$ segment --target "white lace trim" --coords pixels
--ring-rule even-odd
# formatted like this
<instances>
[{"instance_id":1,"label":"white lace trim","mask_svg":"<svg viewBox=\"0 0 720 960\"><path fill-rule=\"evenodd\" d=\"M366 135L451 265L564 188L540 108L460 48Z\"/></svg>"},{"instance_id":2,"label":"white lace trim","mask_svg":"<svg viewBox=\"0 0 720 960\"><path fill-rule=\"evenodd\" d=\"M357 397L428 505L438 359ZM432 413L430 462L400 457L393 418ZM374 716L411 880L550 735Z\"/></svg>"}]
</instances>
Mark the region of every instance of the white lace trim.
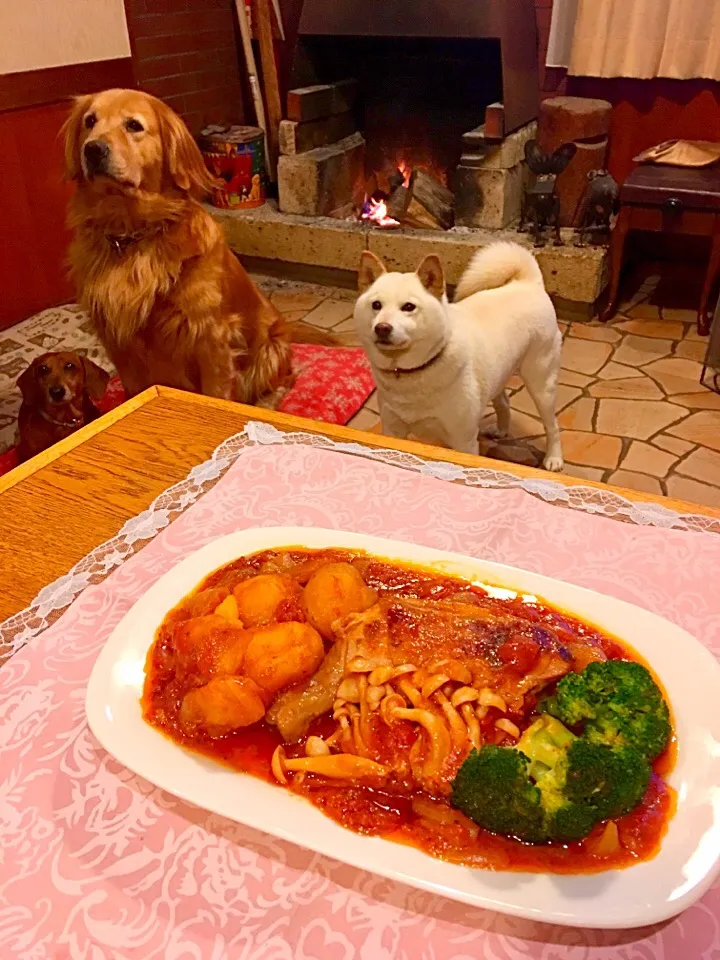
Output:
<instances>
[{"instance_id":1,"label":"white lace trim","mask_svg":"<svg viewBox=\"0 0 720 960\"><path fill-rule=\"evenodd\" d=\"M210 459L192 469L185 479L169 488L156 499L147 510L127 521L116 536L99 546L80 561L66 574L42 589L29 607L0 624L0 664L53 623L88 585L102 581L118 566L149 542L175 518L207 492L247 448L258 445L301 445L336 451L377 461L439 479L484 488L519 488L547 502L633 524L719 535L720 520L696 514L680 514L658 504L633 502L609 490L579 485L566 486L550 479L523 478L498 470L460 467L445 461L428 461L414 455L384 448L372 449L357 443L342 443L321 435L301 432L285 433L268 424L251 421L243 431L229 438L216 449Z\"/></svg>"}]
</instances>

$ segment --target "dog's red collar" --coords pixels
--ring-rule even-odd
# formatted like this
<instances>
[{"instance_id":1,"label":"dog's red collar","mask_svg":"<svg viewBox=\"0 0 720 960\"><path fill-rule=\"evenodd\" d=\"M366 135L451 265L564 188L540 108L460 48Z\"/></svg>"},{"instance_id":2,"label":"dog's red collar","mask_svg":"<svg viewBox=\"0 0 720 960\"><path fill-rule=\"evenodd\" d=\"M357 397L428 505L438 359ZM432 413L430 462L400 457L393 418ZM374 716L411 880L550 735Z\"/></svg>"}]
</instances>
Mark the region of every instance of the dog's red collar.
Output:
<instances>
[{"instance_id":1,"label":"dog's red collar","mask_svg":"<svg viewBox=\"0 0 720 960\"><path fill-rule=\"evenodd\" d=\"M406 368L396 367L388 369L384 369L383 372L393 374L398 378L404 374L409 374L422 371L433 365L444 353L446 348L444 345L439 352L424 363L416 367L410 368Z\"/></svg>"},{"instance_id":2,"label":"dog's red collar","mask_svg":"<svg viewBox=\"0 0 720 960\"><path fill-rule=\"evenodd\" d=\"M43 419L53 425L63 427L79 427L84 425L85 421L84 416L80 416L69 420L58 420L53 418L42 409L37 409Z\"/></svg>"}]
</instances>

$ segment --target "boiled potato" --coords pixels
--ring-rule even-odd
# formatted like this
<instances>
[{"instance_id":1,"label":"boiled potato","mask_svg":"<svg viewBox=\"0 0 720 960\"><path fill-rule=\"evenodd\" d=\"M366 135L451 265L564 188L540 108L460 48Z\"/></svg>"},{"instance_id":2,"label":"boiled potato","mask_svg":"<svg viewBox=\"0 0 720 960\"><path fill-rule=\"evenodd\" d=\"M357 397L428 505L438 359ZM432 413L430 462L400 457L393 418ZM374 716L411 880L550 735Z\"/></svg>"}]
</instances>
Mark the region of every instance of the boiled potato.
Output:
<instances>
[{"instance_id":1,"label":"boiled potato","mask_svg":"<svg viewBox=\"0 0 720 960\"><path fill-rule=\"evenodd\" d=\"M204 682L214 676L241 673L245 652L251 636L238 621L232 622L216 613L184 621L174 627L172 637L175 659L176 673L180 679L190 683Z\"/></svg>"},{"instance_id":2,"label":"boiled potato","mask_svg":"<svg viewBox=\"0 0 720 960\"><path fill-rule=\"evenodd\" d=\"M291 577L278 574L265 574L253 577L238 584L233 591L240 619L249 627L261 626L275 619L282 603L300 597L300 586Z\"/></svg>"},{"instance_id":3,"label":"boiled potato","mask_svg":"<svg viewBox=\"0 0 720 960\"><path fill-rule=\"evenodd\" d=\"M216 608L214 611L215 614L221 616L230 621L234 622L239 620L239 614L237 602L234 596L230 595L223 600Z\"/></svg>"},{"instance_id":4,"label":"boiled potato","mask_svg":"<svg viewBox=\"0 0 720 960\"><path fill-rule=\"evenodd\" d=\"M237 729L248 726L262 719L265 713L265 705L262 692L252 680L246 677L216 677L203 686L189 691L183 699L180 710L180 721L186 732L194 734L202 732L213 738L220 737Z\"/></svg>"},{"instance_id":5,"label":"boiled potato","mask_svg":"<svg viewBox=\"0 0 720 960\"><path fill-rule=\"evenodd\" d=\"M366 585L357 570L348 563L328 563L319 569L309 580L303 591L303 603L308 621L327 639L333 639L332 623L350 614L365 611L377 601L377 593Z\"/></svg>"},{"instance_id":6,"label":"boiled potato","mask_svg":"<svg viewBox=\"0 0 720 960\"><path fill-rule=\"evenodd\" d=\"M213 587L196 593L186 598L167 615L166 622L174 623L189 619L212 614L221 602L230 595L230 591L224 587Z\"/></svg>"},{"instance_id":7,"label":"boiled potato","mask_svg":"<svg viewBox=\"0 0 720 960\"><path fill-rule=\"evenodd\" d=\"M262 627L252 631L252 637L245 653L243 672L269 694L273 695L285 687L299 683L313 674L323 660L324 648L322 639L315 629L308 624L295 622L286 622L270 626Z\"/></svg>"}]
</instances>

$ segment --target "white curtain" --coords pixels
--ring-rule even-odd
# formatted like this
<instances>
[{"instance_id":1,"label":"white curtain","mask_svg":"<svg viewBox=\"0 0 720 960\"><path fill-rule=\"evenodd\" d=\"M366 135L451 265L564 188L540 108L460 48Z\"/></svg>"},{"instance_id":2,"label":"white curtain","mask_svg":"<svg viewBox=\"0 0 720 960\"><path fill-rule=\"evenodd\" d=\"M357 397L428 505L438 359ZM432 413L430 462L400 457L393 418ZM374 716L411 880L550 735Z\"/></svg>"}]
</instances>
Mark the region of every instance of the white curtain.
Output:
<instances>
[{"instance_id":1,"label":"white curtain","mask_svg":"<svg viewBox=\"0 0 720 960\"><path fill-rule=\"evenodd\" d=\"M570 61L579 0L554 0L552 11L550 32L545 66L553 68L567 68Z\"/></svg>"},{"instance_id":2,"label":"white curtain","mask_svg":"<svg viewBox=\"0 0 720 960\"><path fill-rule=\"evenodd\" d=\"M567 66L571 75L609 77L690 79L695 78L720 79L720 0L554 0L547 66Z\"/></svg>"}]
</instances>

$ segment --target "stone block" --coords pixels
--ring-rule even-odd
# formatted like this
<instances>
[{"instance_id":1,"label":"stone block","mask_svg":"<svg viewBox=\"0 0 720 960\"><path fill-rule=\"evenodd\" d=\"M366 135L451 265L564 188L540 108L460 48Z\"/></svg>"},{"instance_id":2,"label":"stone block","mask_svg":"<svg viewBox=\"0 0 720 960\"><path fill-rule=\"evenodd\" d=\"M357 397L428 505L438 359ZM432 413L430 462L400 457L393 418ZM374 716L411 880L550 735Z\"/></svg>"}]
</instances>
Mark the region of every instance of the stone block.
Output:
<instances>
[{"instance_id":1,"label":"stone block","mask_svg":"<svg viewBox=\"0 0 720 960\"><path fill-rule=\"evenodd\" d=\"M356 133L336 143L293 156L280 156L278 163L279 208L281 212L305 216L324 216L345 218L354 205L360 206L364 196L365 176L364 172L365 142L361 134Z\"/></svg>"},{"instance_id":2,"label":"stone block","mask_svg":"<svg viewBox=\"0 0 720 960\"><path fill-rule=\"evenodd\" d=\"M289 90L287 100L287 109L288 119L300 122L304 122L347 112L354 106L357 94L357 84L355 80L349 79L331 84L321 84Z\"/></svg>"},{"instance_id":3,"label":"stone block","mask_svg":"<svg viewBox=\"0 0 720 960\"><path fill-rule=\"evenodd\" d=\"M609 134L612 106L607 100L563 96L546 99L541 103L538 122L538 143L543 149L552 151L564 143L605 137Z\"/></svg>"},{"instance_id":4,"label":"stone block","mask_svg":"<svg viewBox=\"0 0 720 960\"><path fill-rule=\"evenodd\" d=\"M356 129L356 122L352 113L348 112L308 122L301 122L289 120L281 120L279 127L279 147L281 155L294 155L307 152L318 147L329 145L350 136Z\"/></svg>"},{"instance_id":5,"label":"stone block","mask_svg":"<svg viewBox=\"0 0 720 960\"><path fill-rule=\"evenodd\" d=\"M519 218L526 175L525 163L518 163L509 169L481 168L459 165L455 177L455 222L458 226L491 229L501 229Z\"/></svg>"},{"instance_id":6,"label":"stone block","mask_svg":"<svg viewBox=\"0 0 720 960\"><path fill-rule=\"evenodd\" d=\"M511 133L499 144L491 143L487 141L484 134L485 126L481 126L464 134L462 140L463 155L460 164L487 169L510 169L519 163L523 162L525 144L537 136L537 122L532 122Z\"/></svg>"}]
</instances>

